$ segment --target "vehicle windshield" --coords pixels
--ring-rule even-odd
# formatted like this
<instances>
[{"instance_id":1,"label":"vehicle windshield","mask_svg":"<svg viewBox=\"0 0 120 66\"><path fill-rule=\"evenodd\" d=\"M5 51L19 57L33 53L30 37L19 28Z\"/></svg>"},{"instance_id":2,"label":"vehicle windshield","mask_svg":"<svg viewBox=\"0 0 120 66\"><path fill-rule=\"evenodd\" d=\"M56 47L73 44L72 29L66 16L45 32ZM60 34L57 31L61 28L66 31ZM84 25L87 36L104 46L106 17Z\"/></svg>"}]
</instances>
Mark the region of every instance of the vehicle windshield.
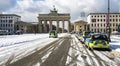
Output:
<instances>
[{"instance_id":1,"label":"vehicle windshield","mask_svg":"<svg viewBox=\"0 0 120 66\"><path fill-rule=\"evenodd\" d=\"M50 35L53 34L55 35L55 31L51 31L50 34Z\"/></svg>"},{"instance_id":2,"label":"vehicle windshield","mask_svg":"<svg viewBox=\"0 0 120 66\"><path fill-rule=\"evenodd\" d=\"M85 32L85 35L87 35L91 32Z\"/></svg>"},{"instance_id":3,"label":"vehicle windshield","mask_svg":"<svg viewBox=\"0 0 120 66\"><path fill-rule=\"evenodd\" d=\"M105 35L95 34L97 35L93 35L93 39L98 40L107 40L107 36Z\"/></svg>"}]
</instances>

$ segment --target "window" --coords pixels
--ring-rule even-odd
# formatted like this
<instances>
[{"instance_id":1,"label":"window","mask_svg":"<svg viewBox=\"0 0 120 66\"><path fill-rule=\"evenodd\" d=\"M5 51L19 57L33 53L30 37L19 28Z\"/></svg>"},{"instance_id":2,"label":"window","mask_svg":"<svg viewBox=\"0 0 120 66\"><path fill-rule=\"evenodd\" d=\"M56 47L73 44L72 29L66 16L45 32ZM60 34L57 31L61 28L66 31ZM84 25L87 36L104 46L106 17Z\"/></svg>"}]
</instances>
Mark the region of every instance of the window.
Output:
<instances>
[{"instance_id":1,"label":"window","mask_svg":"<svg viewBox=\"0 0 120 66\"><path fill-rule=\"evenodd\" d=\"M10 29L8 29L8 32L10 32Z\"/></svg>"},{"instance_id":2,"label":"window","mask_svg":"<svg viewBox=\"0 0 120 66\"><path fill-rule=\"evenodd\" d=\"M92 19L92 22L96 22L96 19Z\"/></svg>"},{"instance_id":3,"label":"window","mask_svg":"<svg viewBox=\"0 0 120 66\"><path fill-rule=\"evenodd\" d=\"M115 25L118 26L118 24Z\"/></svg>"},{"instance_id":4,"label":"window","mask_svg":"<svg viewBox=\"0 0 120 66\"><path fill-rule=\"evenodd\" d=\"M111 22L111 19L110 20Z\"/></svg>"},{"instance_id":5,"label":"window","mask_svg":"<svg viewBox=\"0 0 120 66\"><path fill-rule=\"evenodd\" d=\"M114 18L113 21L114 23Z\"/></svg>"},{"instance_id":6,"label":"window","mask_svg":"<svg viewBox=\"0 0 120 66\"><path fill-rule=\"evenodd\" d=\"M116 21L117 23L118 19L116 19Z\"/></svg>"},{"instance_id":7,"label":"window","mask_svg":"<svg viewBox=\"0 0 120 66\"><path fill-rule=\"evenodd\" d=\"M93 29L92 30L93 32Z\"/></svg>"},{"instance_id":8,"label":"window","mask_svg":"<svg viewBox=\"0 0 120 66\"><path fill-rule=\"evenodd\" d=\"M93 25L96 27L96 24Z\"/></svg>"},{"instance_id":9,"label":"window","mask_svg":"<svg viewBox=\"0 0 120 66\"><path fill-rule=\"evenodd\" d=\"M104 28L104 33L106 31Z\"/></svg>"},{"instance_id":10,"label":"window","mask_svg":"<svg viewBox=\"0 0 120 66\"><path fill-rule=\"evenodd\" d=\"M102 28L102 23L101 26Z\"/></svg>"},{"instance_id":11,"label":"window","mask_svg":"<svg viewBox=\"0 0 120 66\"><path fill-rule=\"evenodd\" d=\"M97 24L98 26L99 28L99 24Z\"/></svg>"},{"instance_id":12,"label":"window","mask_svg":"<svg viewBox=\"0 0 120 66\"><path fill-rule=\"evenodd\" d=\"M3 27L5 27L5 24L3 24Z\"/></svg>"},{"instance_id":13,"label":"window","mask_svg":"<svg viewBox=\"0 0 120 66\"><path fill-rule=\"evenodd\" d=\"M105 23L104 26L105 28Z\"/></svg>"},{"instance_id":14,"label":"window","mask_svg":"<svg viewBox=\"0 0 120 66\"><path fill-rule=\"evenodd\" d=\"M101 21L102 23L102 18Z\"/></svg>"},{"instance_id":15,"label":"window","mask_svg":"<svg viewBox=\"0 0 120 66\"><path fill-rule=\"evenodd\" d=\"M99 28L98 31L99 33Z\"/></svg>"},{"instance_id":16,"label":"window","mask_svg":"<svg viewBox=\"0 0 120 66\"><path fill-rule=\"evenodd\" d=\"M7 23L6 26L7 28Z\"/></svg>"},{"instance_id":17,"label":"window","mask_svg":"<svg viewBox=\"0 0 120 66\"><path fill-rule=\"evenodd\" d=\"M99 22L99 19L96 20Z\"/></svg>"},{"instance_id":18,"label":"window","mask_svg":"<svg viewBox=\"0 0 120 66\"><path fill-rule=\"evenodd\" d=\"M12 23L13 21L14 20L9 20L9 23Z\"/></svg>"},{"instance_id":19,"label":"window","mask_svg":"<svg viewBox=\"0 0 120 66\"><path fill-rule=\"evenodd\" d=\"M93 27L93 24L90 25Z\"/></svg>"},{"instance_id":20,"label":"window","mask_svg":"<svg viewBox=\"0 0 120 66\"><path fill-rule=\"evenodd\" d=\"M105 23L105 18L104 21Z\"/></svg>"},{"instance_id":21,"label":"window","mask_svg":"<svg viewBox=\"0 0 120 66\"><path fill-rule=\"evenodd\" d=\"M8 27L10 27L10 24L8 24Z\"/></svg>"},{"instance_id":22,"label":"window","mask_svg":"<svg viewBox=\"0 0 120 66\"><path fill-rule=\"evenodd\" d=\"M112 30L115 31L115 29Z\"/></svg>"},{"instance_id":23,"label":"window","mask_svg":"<svg viewBox=\"0 0 120 66\"><path fill-rule=\"evenodd\" d=\"M118 17L117 14L116 17Z\"/></svg>"},{"instance_id":24,"label":"window","mask_svg":"<svg viewBox=\"0 0 120 66\"><path fill-rule=\"evenodd\" d=\"M95 31L96 33L96 28Z\"/></svg>"},{"instance_id":25,"label":"window","mask_svg":"<svg viewBox=\"0 0 120 66\"><path fill-rule=\"evenodd\" d=\"M13 26L11 23L11 28Z\"/></svg>"},{"instance_id":26,"label":"window","mask_svg":"<svg viewBox=\"0 0 120 66\"><path fill-rule=\"evenodd\" d=\"M2 23L1 26L2 28Z\"/></svg>"},{"instance_id":27,"label":"window","mask_svg":"<svg viewBox=\"0 0 120 66\"><path fill-rule=\"evenodd\" d=\"M113 25L114 27L114 24Z\"/></svg>"},{"instance_id":28,"label":"window","mask_svg":"<svg viewBox=\"0 0 120 66\"><path fill-rule=\"evenodd\" d=\"M5 20L2 21L5 22Z\"/></svg>"}]
</instances>

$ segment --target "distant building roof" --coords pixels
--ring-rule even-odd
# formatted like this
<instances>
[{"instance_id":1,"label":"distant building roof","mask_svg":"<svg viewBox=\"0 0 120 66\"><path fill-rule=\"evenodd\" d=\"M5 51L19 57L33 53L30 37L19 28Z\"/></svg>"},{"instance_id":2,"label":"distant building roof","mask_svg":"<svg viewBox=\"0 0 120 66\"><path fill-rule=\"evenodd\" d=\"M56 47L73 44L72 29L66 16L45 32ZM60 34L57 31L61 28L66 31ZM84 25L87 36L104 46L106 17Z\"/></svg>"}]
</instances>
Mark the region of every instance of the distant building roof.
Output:
<instances>
[{"instance_id":1,"label":"distant building roof","mask_svg":"<svg viewBox=\"0 0 120 66\"><path fill-rule=\"evenodd\" d=\"M73 22L76 23L81 23L79 22L88 23L86 21L80 20L78 21Z\"/></svg>"},{"instance_id":2,"label":"distant building roof","mask_svg":"<svg viewBox=\"0 0 120 66\"><path fill-rule=\"evenodd\" d=\"M0 16L16 16L21 17L21 16L14 14L0 14Z\"/></svg>"},{"instance_id":3,"label":"distant building roof","mask_svg":"<svg viewBox=\"0 0 120 66\"><path fill-rule=\"evenodd\" d=\"M34 24L38 24L38 22L30 22L28 23Z\"/></svg>"},{"instance_id":4,"label":"distant building roof","mask_svg":"<svg viewBox=\"0 0 120 66\"><path fill-rule=\"evenodd\" d=\"M19 25L31 25L33 24L21 21L19 21L14 24Z\"/></svg>"},{"instance_id":5,"label":"distant building roof","mask_svg":"<svg viewBox=\"0 0 120 66\"><path fill-rule=\"evenodd\" d=\"M106 13L89 13L88 15L100 14L108 14ZM120 13L108 13L111 14L120 14Z\"/></svg>"},{"instance_id":6,"label":"distant building roof","mask_svg":"<svg viewBox=\"0 0 120 66\"><path fill-rule=\"evenodd\" d=\"M37 22L29 22L19 21L14 24L19 25L37 25L39 23Z\"/></svg>"}]
</instances>

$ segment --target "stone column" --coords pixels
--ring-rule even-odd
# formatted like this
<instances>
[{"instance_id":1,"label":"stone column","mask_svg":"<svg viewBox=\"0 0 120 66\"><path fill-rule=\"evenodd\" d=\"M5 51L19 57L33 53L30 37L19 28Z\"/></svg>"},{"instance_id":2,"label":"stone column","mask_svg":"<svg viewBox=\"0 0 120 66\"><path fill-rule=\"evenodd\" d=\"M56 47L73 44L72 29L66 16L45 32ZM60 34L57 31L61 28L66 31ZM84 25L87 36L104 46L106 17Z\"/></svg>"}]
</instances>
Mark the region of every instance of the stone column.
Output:
<instances>
[{"instance_id":1,"label":"stone column","mask_svg":"<svg viewBox=\"0 0 120 66\"><path fill-rule=\"evenodd\" d=\"M42 33L42 20L39 20L39 32Z\"/></svg>"},{"instance_id":2,"label":"stone column","mask_svg":"<svg viewBox=\"0 0 120 66\"><path fill-rule=\"evenodd\" d=\"M68 22L68 32L72 31L71 30L71 24L69 20Z\"/></svg>"},{"instance_id":3,"label":"stone column","mask_svg":"<svg viewBox=\"0 0 120 66\"><path fill-rule=\"evenodd\" d=\"M52 31L52 21L49 21L49 31Z\"/></svg>"},{"instance_id":4,"label":"stone column","mask_svg":"<svg viewBox=\"0 0 120 66\"><path fill-rule=\"evenodd\" d=\"M44 31L46 34L47 30L47 20L45 20L44 23Z\"/></svg>"},{"instance_id":5,"label":"stone column","mask_svg":"<svg viewBox=\"0 0 120 66\"><path fill-rule=\"evenodd\" d=\"M76 24L74 22L74 31L76 31Z\"/></svg>"},{"instance_id":6,"label":"stone column","mask_svg":"<svg viewBox=\"0 0 120 66\"><path fill-rule=\"evenodd\" d=\"M86 26L86 31L88 31L87 28L87 23Z\"/></svg>"},{"instance_id":7,"label":"stone column","mask_svg":"<svg viewBox=\"0 0 120 66\"><path fill-rule=\"evenodd\" d=\"M64 33L64 21L62 21L62 33Z\"/></svg>"},{"instance_id":8,"label":"stone column","mask_svg":"<svg viewBox=\"0 0 120 66\"><path fill-rule=\"evenodd\" d=\"M56 31L59 32L59 21L57 21L57 24Z\"/></svg>"}]
</instances>

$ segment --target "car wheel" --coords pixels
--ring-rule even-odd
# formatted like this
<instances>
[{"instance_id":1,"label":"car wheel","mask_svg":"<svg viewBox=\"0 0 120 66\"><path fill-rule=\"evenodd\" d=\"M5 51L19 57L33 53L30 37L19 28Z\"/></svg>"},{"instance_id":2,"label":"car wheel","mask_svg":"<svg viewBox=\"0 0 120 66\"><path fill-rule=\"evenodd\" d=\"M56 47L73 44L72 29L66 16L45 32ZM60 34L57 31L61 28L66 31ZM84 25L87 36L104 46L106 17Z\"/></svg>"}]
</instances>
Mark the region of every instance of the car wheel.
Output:
<instances>
[{"instance_id":1,"label":"car wheel","mask_svg":"<svg viewBox=\"0 0 120 66\"><path fill-rule=\"evenodd\" d=\"M107 51L113 51L109 48L106 48Z\"/></svg>"}]
</instances>

